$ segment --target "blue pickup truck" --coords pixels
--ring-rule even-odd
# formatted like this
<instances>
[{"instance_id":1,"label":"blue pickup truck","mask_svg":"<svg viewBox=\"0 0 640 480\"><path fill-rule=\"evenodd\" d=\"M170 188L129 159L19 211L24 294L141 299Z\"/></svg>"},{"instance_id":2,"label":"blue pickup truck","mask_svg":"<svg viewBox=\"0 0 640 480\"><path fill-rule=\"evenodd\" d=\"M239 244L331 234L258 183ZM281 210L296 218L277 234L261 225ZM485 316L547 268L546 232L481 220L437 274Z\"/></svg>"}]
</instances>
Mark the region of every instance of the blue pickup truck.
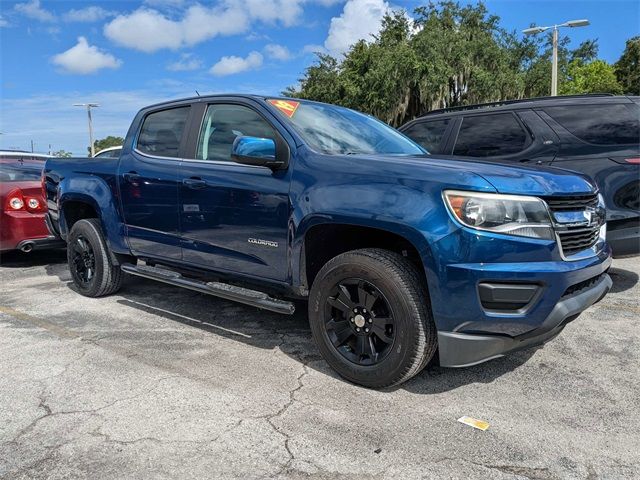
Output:
<instances>
[{"instance_id":1,"label":"blue pickup truck","mask_svg":"<svg viewBox=\"0 0 640 480\"><path fill-rule=\"evenodd\" d=\"M307 299L311 332L323 357L345 379L372 388L394 386L416 375L434 357L444 367L470 366L552 339L571 321L606 294L613 283L606 273L611 263L602 198L590 179L564 170L507 166L478 161L438 159L392 128L371 117L345 108L302 100L239 95L188 98L141 109L131 125L119 158L53 158L46 161L43 184L49 210L47 220L50 230L68 242L68 265L78 292L93 298L117 292L125 274L143 277L284 314L293 314L296 299Z\"/></svg>"}]
</instances>

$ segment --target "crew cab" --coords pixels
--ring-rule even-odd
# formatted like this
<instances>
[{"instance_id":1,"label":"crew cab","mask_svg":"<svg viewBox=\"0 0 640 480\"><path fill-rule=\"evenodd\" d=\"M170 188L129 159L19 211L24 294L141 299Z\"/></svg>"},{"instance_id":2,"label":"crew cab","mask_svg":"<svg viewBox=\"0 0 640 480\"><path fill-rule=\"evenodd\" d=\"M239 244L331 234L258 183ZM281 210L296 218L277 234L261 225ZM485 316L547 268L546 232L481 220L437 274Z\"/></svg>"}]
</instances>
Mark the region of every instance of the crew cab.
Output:
<instances>
[{"instance_id":1,"label":"crew cab","mask_svg":"<svg viewBox=\"0 0 640 480\"><path fill-rule=\"evenodd\" d=\"M612 284L607 272L611 262L602 197L588 178L565 170L439 159L394 129L371 117L345 108L303 100L242 95L195 97L142 108L130 127L119 158L48 159L43 178L52 230L67 241L69 270L79 293L95 298L118 291L124 274L139 276L285 314L294 313L294 299L306 299L312 335L323 357L345 379L375 389L400 384L418 373L433 359L450 368L480 363L554 338L566 325L607 293Z\"/></svg>"}]
</instances>

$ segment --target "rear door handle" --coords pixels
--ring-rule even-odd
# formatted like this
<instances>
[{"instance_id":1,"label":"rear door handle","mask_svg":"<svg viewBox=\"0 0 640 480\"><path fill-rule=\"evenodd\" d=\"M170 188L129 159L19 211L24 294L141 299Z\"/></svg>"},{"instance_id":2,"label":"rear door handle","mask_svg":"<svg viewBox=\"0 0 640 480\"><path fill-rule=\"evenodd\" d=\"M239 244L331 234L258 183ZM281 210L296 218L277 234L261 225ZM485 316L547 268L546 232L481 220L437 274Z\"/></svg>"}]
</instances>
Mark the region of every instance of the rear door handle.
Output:
<instances>
[{"instance_id":1,"label":"rear door handle","mask_svg":"<svg viewBox=\"0 0 640 480\"><path fill-rule=\"evenodd\" d=\"M194 189L201 189L206 187L207 185L206 181L198 177L192 177L183 180L183 184L189 188Z\"/></svg>"},{"instance_id":2,"label":"rear door handle","mask_svg":"<svg viewBox=\"0 0 640 480\"><path fill-rule=\"evenodd\" d=\"M130 183L134 182L140 178L140 176L137 172L133 171L123 174L123 177L125 181Z\"/></svg>"}]
</instances>

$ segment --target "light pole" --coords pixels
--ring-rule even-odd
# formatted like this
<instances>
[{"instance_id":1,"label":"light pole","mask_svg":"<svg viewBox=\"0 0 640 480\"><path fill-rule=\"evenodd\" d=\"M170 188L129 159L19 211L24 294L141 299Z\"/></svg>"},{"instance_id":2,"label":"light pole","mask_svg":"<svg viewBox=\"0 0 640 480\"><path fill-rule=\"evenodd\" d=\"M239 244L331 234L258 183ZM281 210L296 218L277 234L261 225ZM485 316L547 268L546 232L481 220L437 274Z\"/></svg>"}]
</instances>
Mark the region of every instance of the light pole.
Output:
<instances>
[{"instance_id":1,"label":"light pole","mask_svg":"<svg viewBox=\"0 0 640 480\"><path fill-rule=\"evenodd\" d=\"M572 28L586 26L590 24L589 20L585 19L581 19L579 20L573 20L560 24L549 26L536 26L523 30L522 33L529 35L535 35L546 31L553 28L552 46L553 44L552 65L551 92L551 96L557 96L558 76L558 29L562 27L567 27Z\"/></svg>"},{"instance_id":2,"label":"light pole","mask_svg":"<svg viewBox=\"0 0 640 480\"><path fill-rule=\"evenodd\" d=\"M93 136L92 117L91 112L91 108L98 107L101 105L95 103L83 103L79 104L73 104L73 106L83 107L87 107L88 120L90 147L91 156L93 157L95 153L95 150Z\"/></svg>"}]
</instances>

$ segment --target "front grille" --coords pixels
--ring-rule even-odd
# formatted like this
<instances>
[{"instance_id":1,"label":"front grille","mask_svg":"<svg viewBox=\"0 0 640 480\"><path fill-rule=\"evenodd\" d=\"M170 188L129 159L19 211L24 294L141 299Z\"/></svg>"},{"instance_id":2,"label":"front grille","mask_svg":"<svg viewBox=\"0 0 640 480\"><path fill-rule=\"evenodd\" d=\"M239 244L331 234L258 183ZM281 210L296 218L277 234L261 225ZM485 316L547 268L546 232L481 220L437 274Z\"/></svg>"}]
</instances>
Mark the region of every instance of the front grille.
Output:
<instances>
[{"instance_id":1,"label":"front grille","mask_svg":"<svg viewBox=\"0 0 640 480\"><path fill-rule=\"evenodd\" d=\"M589 228L581 227L569 227L569 229L565 231L558 231L563 254L567 257L589 248L596 244L599 237L599 226Z\"/></svg>"},{"instance_id":2,"label":"front grille","mask_svg":"<svg viewBox=\"0 0 640 480\"><path fill-rule=\"evenodd\" d=\"M598 197L596 193L591 195L577 196L555 196L543 197L552 212L561 211L565 212L568 211L578 211L585 210L588 208L596 208L598 205Z\"/></svg>"},{"instance_id":3,"label":"front grille","mask_svg":"<svg viewBox=\"0 0 640 480\"><path fill-rule=\"evenodd\" d=\"M596 244L599 238L600 228L600 221L595 224L588 226L584 225L568 226L560 224L556 224L556 231L559 237L562 251L566 258L582 251L590 248ZM543 197L549 208L552 214L558 212L579 212L589 210L597 210L599 201L597 193L588 195L574 196L553 196Z\"/></svg>"}]
</instances>

